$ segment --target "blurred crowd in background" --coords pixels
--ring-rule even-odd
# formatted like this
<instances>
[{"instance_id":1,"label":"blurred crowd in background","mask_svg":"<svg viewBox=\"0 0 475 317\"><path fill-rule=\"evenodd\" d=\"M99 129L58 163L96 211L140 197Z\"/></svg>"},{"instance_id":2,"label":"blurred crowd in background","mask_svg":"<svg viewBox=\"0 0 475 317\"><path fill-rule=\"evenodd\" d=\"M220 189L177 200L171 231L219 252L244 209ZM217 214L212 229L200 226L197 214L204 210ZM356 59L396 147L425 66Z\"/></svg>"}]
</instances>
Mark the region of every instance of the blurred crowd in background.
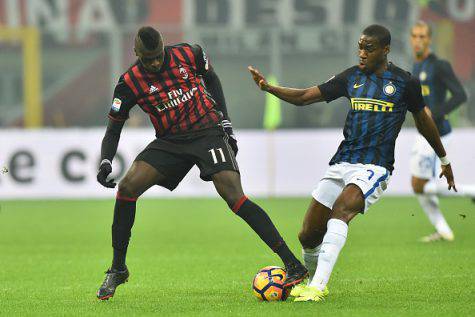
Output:
<instances>
[{"instance_id":1,"label":"blurred crowd in background","mask_svg":"<svg viewBox=\"0 0 475 317\"><path fill-rule=\"evenodd\" d=\"M468 102L450 116L455 127L475 126L475 0L334 0L330 1L318 0L0 0L0 128L28 127L26 120L29 109L26 105L28 99L36 98L36 126L53 127L88 127L105 125L111 102L112 90L121 73L134 62L133 39L138 26L151 25L162 31L166 43L188 42L200 44L205 50L222 82L234 128L240 129L259 129L263 127L266 95L257 90L248 73L247 66L254 65L267 75L271 75L282 85L301 87L318 84L357 62L357 40L362 29L369 24L378 23L387 26L392 33L390 61L404 68L412 70L412 57L409 41L411 25L421 18L433 26L433 51L441 57L450 61L469 95ZM341 99L334 103L308 106L303 110L283 103L277 126L281 128L325 128L342 126L348 109L347 100ZM26 56L24 35L15 34L15 30L34 30L38 35L38 46L30 45ZM132 113L127 126L149 126L148 118L137 108ZM36 69L28 69L26 58L39 62ZM33 76L37 72L37 79L24 80L26 76Z\"/></svg>"}]
</instances>

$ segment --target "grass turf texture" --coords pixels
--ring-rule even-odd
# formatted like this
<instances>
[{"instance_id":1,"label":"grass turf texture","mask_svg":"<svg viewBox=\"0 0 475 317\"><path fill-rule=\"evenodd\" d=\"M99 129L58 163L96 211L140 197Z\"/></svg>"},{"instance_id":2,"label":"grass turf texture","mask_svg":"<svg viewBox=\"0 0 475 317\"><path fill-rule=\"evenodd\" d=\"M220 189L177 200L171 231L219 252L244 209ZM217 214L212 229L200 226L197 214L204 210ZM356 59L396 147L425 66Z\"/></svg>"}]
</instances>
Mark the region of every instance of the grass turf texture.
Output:
<instances>
[{"instance_id":1,"label":"grass turf texture","mask_svg":"<svg viewBox=\"0 0 475 317\"><path fill-rule=\"evenodd\" d=\"M175 315L308 316L317 314L321 316L475 316L474 296L475 286L475 207L468 199L442 199L442 206L455 232L456 240L452 243L421 244L417 239L433 230L414 199L385 197L364 216L358 216L350 226L349 236L330 281L330 295L324 303L260 302L252 295L251 281L258 269L268 265L281 265L280 261L239 218L230 213L222 201L209 199L165 200L141 200L139 204L128 260L131 275L129 283L119 287L115 297L107 302L96 301L95 295L111 259L110 236L113 201L17 201L1 202L0 221L0 315L67 315ZM293 250L301 255L297 235L309 198L257 200L268 212Z\"/></svg>"}]
</instances>

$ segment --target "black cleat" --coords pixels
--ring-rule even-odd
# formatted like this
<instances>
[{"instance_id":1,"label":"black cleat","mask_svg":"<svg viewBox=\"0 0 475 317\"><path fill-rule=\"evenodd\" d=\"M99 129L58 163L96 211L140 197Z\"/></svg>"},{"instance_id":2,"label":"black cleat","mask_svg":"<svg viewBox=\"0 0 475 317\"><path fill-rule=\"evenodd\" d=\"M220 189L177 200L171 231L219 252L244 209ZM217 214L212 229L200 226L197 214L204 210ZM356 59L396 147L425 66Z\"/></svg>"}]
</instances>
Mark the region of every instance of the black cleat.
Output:
<instances>
[{"instance_id":1,"label":"black cleat","mask_svg":"<svg viewBox=\"0 0 475 317\"><path fill-rule=\"evenodd\" d=\"M122 271L118 271L113 269L109 269L105 272L106 276L100 288L97 293L97 298L101 300L107 300L112 297L113 297L116 289L119 285L124 283L128 281L129 272L127 268Z\"/></svg>"},{"instance_id":2,"label":"black cleat","mask_svg":"<svg viewBox=\"0 0 475 317\"><path fill-rule=\"evenodd\" d=\"M294 286L302 282L309 275L307 270L306 267L299 262L297 262L286 266L286 277L284 287L290 289Z\"/></svg>"}]
</instances>

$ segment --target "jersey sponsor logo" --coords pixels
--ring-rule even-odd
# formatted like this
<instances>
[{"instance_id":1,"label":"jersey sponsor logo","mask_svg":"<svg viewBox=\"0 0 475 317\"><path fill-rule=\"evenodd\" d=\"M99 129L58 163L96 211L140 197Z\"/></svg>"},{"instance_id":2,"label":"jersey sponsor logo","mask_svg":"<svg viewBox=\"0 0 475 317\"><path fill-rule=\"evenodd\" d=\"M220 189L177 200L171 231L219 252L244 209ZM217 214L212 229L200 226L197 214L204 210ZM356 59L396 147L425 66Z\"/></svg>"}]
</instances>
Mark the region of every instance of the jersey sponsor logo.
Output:
<instances>
[{"instance_id":1,"label":"jersey sponsor logo","mask_svg":"<svg viewBox=\"0 0 475 317\"><path fill-rule=\"evenodd\" d=\"M156 107L159 112L165 111L165 110L178 107L179 105L184 103L190 100L194 97L194 93L199 89L197 87L193 87L191 90L184 92L183 89L172 90L168 92L168 96L170 100L157 106Z\"/></svg>"},{"instance_id":2,"label":"jersey sponsor logo","mask_svg":"<svg viewBox=\"0 0 475 317\"><path fill-rule=\"evenodd\" d=\"M158 89L158 88L153 85L150 86L149 94L151 94L159 90Z\"/></svg>"},{"instance_id":3,"label":"jersey sponsor logo","mask_svg":"<svg viewBox=\"0 0 475 317\"><path fill-rule=\"evenodd\" d=\"M429 85L421 85L421 88L422 96L426 96L430 95L430 89Z\"/></svg>"},{"instance_id":4,"label":"jersey sponsor logo","mask_svg":"<svg viewBox=\"0 0 475 317\"><path fill-rule=\"evenodd\" d=\"M383 91L386 95L391 96L395 94L396 90L396 89L395 85L390 82L383 87Z\"/></svg>"},{"instance_id":5,"label":"jersey sponsor logo","mask_svg":"<svg viewBox=\"0 0 475 317\"><path fill-rule=\"evenodd\" d=\"M419 75L420 82L421 81L425 81L427 78L427 73L424 71L422 71Z\"/></svg>"},{"instance_id":6,"label":"jersey sponsor logo","mask_svg":"<svg viewBox=\"0 0 475 317\"><path fill-rule=\"evenodd\" d=\"M392 112L393 110L394 105L393 103L375 99L367 98L351 98L351 105L353 110L358 110L378 112Z\"/></svg>"},{"instance_id":7,"label":"jersey sponsor logo","mask_svg":"<svg viewBox=\"0 0 475 317\"><path fill-rule=\"evenodd\" d=\"M111 107L112 111L117 112L119 112L122 102L121 99L117 98L115 98L114 97L113 102Z\"/></svg>"},{"instance_id":8,"label":"jersey sponsor logo","mask_svg":"<svg viewBox=\"0 0 475 317\"><path fill-rule=\"evenodd\" d=\"M359 84L355 83L353 86L354 89L358 88L364 85L366 83Z\"/></svg>"}]
</instances>

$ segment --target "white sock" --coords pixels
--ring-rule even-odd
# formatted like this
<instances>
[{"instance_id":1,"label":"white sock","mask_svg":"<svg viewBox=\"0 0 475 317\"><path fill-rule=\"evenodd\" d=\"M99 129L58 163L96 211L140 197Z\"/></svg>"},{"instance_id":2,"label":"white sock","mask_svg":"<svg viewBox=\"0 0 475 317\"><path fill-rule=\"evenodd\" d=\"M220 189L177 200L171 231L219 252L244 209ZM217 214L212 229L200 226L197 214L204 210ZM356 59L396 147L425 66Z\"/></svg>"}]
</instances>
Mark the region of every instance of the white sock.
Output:
<instances>
[{"instance_id":1,"label":"white sock","mask_svg":"<svg viewBox=\"0 0 475 317\"><path fill-rule=\"evenodd\" d=\"M462 196L475 197L475 185L457 184L456 185L458 192L451 190L449 192L447 184L437 181L431 180L424 185L423 192L426 194L432 194L446 196Z\"/></svg>"},{"instance_id":2,"label":"white sock","mask_svg":"<svg viewBox=\"0 0 475 317\"><path fill-rule=\"evenodd\" d=\"M330 219L327 224L327 232L324 237L323 240L318 258L318 262L315 274L309 286L317 287L319 290L323 291L328 282L334 266L338 257L338 256L346 241L348 229L348 225L344 221L337 219Z\"/></svg>"},{"instance_id":3,"label":"white sock","mask_svg":"<svg viewBox=\"0 0 475 317\"><path fill-rule=\"evenodd\" d=\"M308 284L310 284L310 282L313 278L317 266L319 251L320 253L321 244L314 248L302 248L302 253L304 261L304 265L305 265L309 272L309 279Z\"/></svg>"},{"instance_id":4,"label":"white sock","mask_svg":"<svg viewBox=\"0 0 475 317\"><path fill-rule=\"evenodd\" d=\"M428 217L430 221L435 228L438 233L446 235L453 235L453 233L445 219L439 207L439 201L437 195L431 195L424 194L420 195L416 195L422 208Z\"/></svg>"}]
</instances>

